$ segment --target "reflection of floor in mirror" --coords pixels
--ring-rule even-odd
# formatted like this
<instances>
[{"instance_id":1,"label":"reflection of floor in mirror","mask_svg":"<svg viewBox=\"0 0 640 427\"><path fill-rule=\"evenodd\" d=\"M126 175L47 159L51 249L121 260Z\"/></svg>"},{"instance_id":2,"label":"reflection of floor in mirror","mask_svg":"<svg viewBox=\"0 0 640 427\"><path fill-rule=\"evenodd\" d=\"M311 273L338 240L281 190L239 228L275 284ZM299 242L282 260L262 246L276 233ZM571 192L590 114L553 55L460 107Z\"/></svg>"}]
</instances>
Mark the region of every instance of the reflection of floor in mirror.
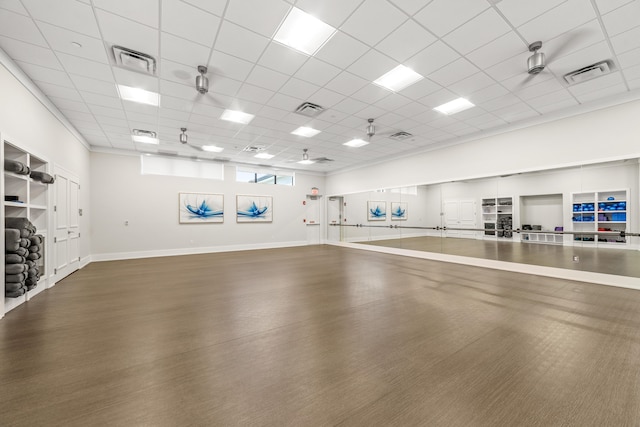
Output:
<instances>
[{"instance_id":1,"label":"reflection of floor in mirror","mask_svg":"<svg viewBox=\"0 0 640 427\"><path fill-rule=\"evenodd\" d=\"M514 242L425 236L374 241L358 242L364 244L447 254L543 266L587 271L608 274L636 277L640 277L640 252L636 250L628 250L588 247L522 243ZM579 262L573 262L574 256L579 256Z\"/></svg>"}]
</instances>

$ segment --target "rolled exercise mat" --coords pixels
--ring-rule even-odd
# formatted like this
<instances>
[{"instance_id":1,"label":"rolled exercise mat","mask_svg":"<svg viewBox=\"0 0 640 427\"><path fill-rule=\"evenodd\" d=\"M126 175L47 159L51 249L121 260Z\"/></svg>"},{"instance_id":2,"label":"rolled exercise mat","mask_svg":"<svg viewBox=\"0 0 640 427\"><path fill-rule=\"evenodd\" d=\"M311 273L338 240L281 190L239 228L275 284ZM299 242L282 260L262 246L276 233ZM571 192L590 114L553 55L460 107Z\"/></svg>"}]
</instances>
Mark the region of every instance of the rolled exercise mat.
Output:
<instances>
[{"instance_id":1,"label":"rolled exercise mat","mask_svg":"<svg viewBox=\"0 0 640 427\"><path fill-rule=\"evenodd\" d=\"M23 264L26 262L26 258L22 256L15 253L9 253L5 254L5 264Z\"/></svg>"},{"instance_id":2,"label":"rolled exercise mat","mask_svg":"<svg viewBox=\"0 0 640 427\"><path fill-rule=\"evenodd\" d=\"M10 275L23 273L27 271L27 267L26 264L6 264L5 267L5 274Z\"/></svg>"},{"instance_id":3,"label":"rolled exercise mat","mask_svg":"<svg viewBox=\"0 0 640 427\"><path fill-rule=\"evenodd\" d=\"M5 228L5 252L16 252L20 247L21 238L20 237L20 233L19 229L9 228Z\"/></svg>"}]
</instances>

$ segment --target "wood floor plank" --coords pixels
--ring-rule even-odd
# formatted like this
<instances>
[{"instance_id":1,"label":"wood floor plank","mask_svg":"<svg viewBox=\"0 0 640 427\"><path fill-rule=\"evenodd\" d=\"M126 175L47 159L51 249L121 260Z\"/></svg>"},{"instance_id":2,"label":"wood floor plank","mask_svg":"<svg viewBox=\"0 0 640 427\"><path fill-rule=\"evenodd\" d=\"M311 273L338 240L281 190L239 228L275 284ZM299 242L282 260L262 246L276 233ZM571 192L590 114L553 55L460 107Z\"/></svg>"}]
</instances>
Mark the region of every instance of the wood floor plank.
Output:
<instances>
[{"instance_id":1,"label":"wood floor plank","mask_svg":"<svg viewBox=\"0 0 640 427\"><path fill-rule=\"evenodd\" d=\"M636 425L640 415L640 292L630 290L329 246L308 247L93 263L6 315L0 323L0 426L74 425L262 425L266 426L375 425L546 425Z\"/></svg>"}]
</instances>

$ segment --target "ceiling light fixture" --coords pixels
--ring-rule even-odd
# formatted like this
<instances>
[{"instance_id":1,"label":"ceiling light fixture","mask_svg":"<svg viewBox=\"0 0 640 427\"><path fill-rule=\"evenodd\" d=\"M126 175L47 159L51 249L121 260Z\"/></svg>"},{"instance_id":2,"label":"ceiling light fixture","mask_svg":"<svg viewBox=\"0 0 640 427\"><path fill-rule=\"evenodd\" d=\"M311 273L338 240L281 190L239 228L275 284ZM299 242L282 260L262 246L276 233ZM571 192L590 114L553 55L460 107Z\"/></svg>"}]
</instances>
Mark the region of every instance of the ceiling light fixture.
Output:
<instances>
[{"instance_id":1,"label":"ceiling light fixture","mask_svg":"<svg viewBox=\"0 0 640 427\"><path fill-rule=\"evenodd\" d=\"M368 121L369 125L368 124L366 132L369 138L369 141L375 134L375 126L373 125L374 119L372 118L371 117Z\"/></svg>"},{"instance_id":2,"label":"ceiling light fixture","mask_svg":"<svg viewBox=\"0 0 640 427\"><path fill-rule=\"evenodd\" d=\"M459 98L434 108L434 110L438 111L447 115L452 115L470 108L474 107L475 105L464 98Z\"/></svg>"},{"instance_id":3,"label":"ceiling light fixture","mask_svg":"<svg viewBox=\"0 0 640 427\"><path fill-rule=\"evenodd\" d=\"M245 113L240 111L230 110L226 109L223 113L220 118L221 119L227 121L235 122L236 123L247 124L251 122L255 116L251 114Z\"/></svg>"},{"instance_id":4,"label":"ceiling light fixture","mask_svg":"<svg viewBox=\"0 0 640 427\"><path fill-rule=\"evenodd\" d=\"M259 153L254 156L255 158L264 159L271 159L276 156L266 153Z\"/></svg>"},{"instance_id":5,"label":"ceiling light fixture","mask_svg":"<svg viewBox=\"0 0 640 427\"><path fill-rule=\"evenodd\" d=\"M201 94L206 94L209 89L209 80L206 74L208 70L206 66L197 66L197 71L201 74L198 76L196 76L196 87L197 91Z\"/></svg>"},{"instance_id":6,"label":"ceiling light fixture","mask_svg":"<svg viewBox=\"0 0 640 427\"><path fill-rule=\"evenodd\" d=\"M117 85L118 91L120 95L121 99L134 102L155 106L159 106L160 102L160 95L155 92L145 90L140 88L136 88L123 85Z\"/></svg>"},{"instance_id":7,"label":"ceiling light fixture","mask_svg":"<svg viewBox=\"0 0 640 427\"><path fill-rule=\"evenodd\" d=\"M314 129L310 127L306 127L302 126L291 132L291 134L292 134L305 137L312 137L320 133L321 133L321 131Z\"/></svg>"},{"instance_id":8,"label":"ceiling light fixture","mask_svg":"<svg viewBox=\"0 0 640 427\"><path fill-rule=\"evenodd\" d=\"M347 142L343 144L343 145L356 148L364 146L369 144L370 143L361 139L354 139L352 140Z\"/></svg>"},{"instance_id":9,"label":"ceiling light fixture","mask_svg":"<svg viewBox=\"0 0 640 427\"><path fill-rule=\"evenodd\" d=\"M273 37L274 41L281 43L291 48L311 56L315 54L336 32L335 28L295 7L293 7L282 24Z\"/></svg>"},{"instance_id":10,"label":"ceiling light fixture","mask_svg":"<svg viewBox=\"0 0 640 427\"><path fill-rule=\"evenodd\" d=\"M403 65L399 65L385 74L372 83L392 91L397 92L425 78L411 69Z\"/></svg>"},{"instance_id":11,"label":"ceiling light fixture","mask_svg":"<svg viewBox=\"0 0 640 427\"><path fill-rule=\"evenodd\" d=\"M214 146L216 145L205 145L201 147L203 151L212 152L214 152L218 153L223 151L224 149L225 148Z\"/></svg>"},{"instance_id":12,"label":"ceiling light fixture","mask_svg":"<svg viewBox=\"0 0 640 427\"><path fill-rule=\"evenodd\" d=\"M159 140L158 140L156 132L145 130L137 129L133 129L132 141L136 142L150 144L159 144Z\"/></svg>"},{"instance_id":13,"label":"ceiling light fixture","mask_svg":"<svg viewBox=\"0 0 640 427\"><path fill-rule=\"evenodd\" d=\"M180 143L185 144L187 144L188 140L187 133L186 135L187 128L183 127L181 129L182 133L179 136Z\"/></svg>"},{"instance_id":14,"label":"ceiling light fixture","mask_svg":"<svg viewBox=\"0 0 640 427\"><path fill-rule=\"evenodd\" d=\"M314 161L309 159L308 151L309 150L305 148L303 151L302 160L297 162L299 164L308 165L313 164L316 162Z\"/></svg>"}]
</instances>

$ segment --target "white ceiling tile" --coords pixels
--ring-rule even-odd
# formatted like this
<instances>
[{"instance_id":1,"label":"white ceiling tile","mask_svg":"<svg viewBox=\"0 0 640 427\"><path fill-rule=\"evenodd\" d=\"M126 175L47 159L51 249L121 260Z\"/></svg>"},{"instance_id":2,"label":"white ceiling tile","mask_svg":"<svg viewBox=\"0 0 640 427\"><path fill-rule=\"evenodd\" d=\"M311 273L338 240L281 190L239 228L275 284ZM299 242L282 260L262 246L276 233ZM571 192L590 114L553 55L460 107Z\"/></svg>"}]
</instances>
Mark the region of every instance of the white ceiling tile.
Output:
<instances>
[{"instance_id":1,"label":"white ceiling tile","mask_svg":"<svg viewBox=\"0 0 640 427\"><path fill-rule=\"evenodd\" d=\"M213 93L231 96L235 96L238 91L242 85L242 82L226 77L222 76L214 76L213 79L210 79L209 87L209 91Z\"/></svg>"},{"instance_id":2,"label":"white ceiling tile","mask_svg":"<svg viewBox=\"0 0 640 427\"><path fill-rule=\"evenodd\" d=\"M211 58L208 65L208 72L217 74L233 78L242 81L247 78L253 66L251 62L214 50L211 55Z\"/></svg>"},{"instance_id":3,"label":"white ceiling tile","mask_svg":"<svg viewBox=\"0 0 640 427\"><path fill-rule=\"evenodd\" d=\"M59 0L55 1L43 0L23 0L24 5L34 19L56 25L77 32L94 37L100 37L100 32L91 6L72 0Z\"/></svg>"},{"instance_id":4,"label":"white ceiling tile","mask_svg":"<svg viewBox=\"0 0 640 427\"><path fill-rule=\"evenodd\" d=\"M179 117L183 117L184 114L187 114L193 110L194 102L182 99L169 96L163 96L161 99L161 104L162 108L160 112L160 117L171 117L175 118Z\"/></svg>"},{"instance_id":5,"label":"white ceiling tile","mask_svg":"<svg viewBox=\"0 0 640 427\"><path fill-rule=\"evenodd\" d=\"M397 109L411 102L411 100L402 94L392 93L381 99L375 102L376 106L386 111L392 112Z\"/></svg>"},{"instance_id":6,"label":"white ceiling tile","mask_svg":"<svg viewBox=\"0 0 640 427\"><path fill-rule=\"evenodd\" d=\"M370 50L348 68L349 72L368 81L374 81L397 66L397 62L374 50Z\"/></svg>"},{"instance_id":7,"label":"white ceiling tile","mask_svg":"<svg viewBox=\"0 0 640 427\"><path fill-rule=\"evenodd\" d=\"M640 48L637 48L626 52L622 54L617 55L618 60L618 64L622 67L626 68L627 67L632 67L640 63Z\"/></svg>"},{"instance_id":8,"label":"white ceiling tile","mask_svg":"<svg viewBox=\"0 0 640 427\"><path fill-rule=\"evenodd\" d=\"M223 52L246 60L254 63L260 56L269 42L269 38L259 35L227 21L223 21L221 25L219 33L215 43L215 49Z\"/></svg>"},{"instance_id":9,"label":"white ceiling tile","mask_svg":"<svg viewBox=\"0 0 640 427\"><path fill-rule=\"evenodd\" d=\"M55 51L61 52L98 62L109 63L105 50L104 43L99 39L87 36L58 27L45 23L39 23L39 27L46 38L51 48ZM82 47L75 47L71 42L80 43Z\"/></svg>"},{"instance_id":10,"label":"white ceiling tile","mask_svg":"<svg viewBox=\"0 0 640 427\"><path fill-rule=\"evenodd\" d=\"M432 108L427 107L424 105L417 102L411 102L399 108L395 111L396 113L406 117L415 117L425 113Z\"/></svg>"},{"instance_id":11,"label":"white ceiling tile","mask_svg":"<svg viewBox=\"0 0 640 427\"><path fill-rule=\"evenodd\" d=\"M444 41L460 53L466 54L494 40L510 31L510 27L497 12L492 9L488 9L453 31L443 38Z\"/></svg>"},{"instance_id":12,"label":"white ceiling tile","mask_svg":"<svg viewBox=\"0 0 640 427\"><path fill-rule=\"evenodd\" d=\"M623 83L619 83L612 86L610 86L597 90L591 92L587 92L583 94L575 95L581 104L599 100L603 98L627 92L627 86Z\"/></svg>"},{"instance_id":13,"label":"white ceiling tile","mask_svg":"<svg viewBox=\"0 0 640 427\"><path fill-rule=\"evenodd\" d=\"M86 77L72 74L71 73L70 77L74 84L77 89L82 92L87 92L100 94L117 98L119 97L117 89L115 84L111 82L107 82Z\"/></svg>"},{"instance_id":14,"label":"white ceiling tile","mask_svg":"<svg viewBox=\"0 0 640 427\"><path fill-rule=\"evenodd\" d=\"M426 109L421 113L413 116L413 119L420 123L428 123L442 117L442 114L432 109ZM430 125L429 128L433 129ZM418 130L415 131L418 132ZM420 125L423 126L425 125Z\"/></svg>"},{"instance_id":15,"label":"white ceiling tile","mask_svg":"<svg viewBox=\"0 0 640 427\"><path fill-rule=\"evenodd\" d=\"M212 13L218 16L222 16L228 0L182 0L186 3L190 4L208 12Z\"/></svg>"},{"instance_id":16,"label":"white ceiling tile","mask_svg":"<svg viewBox=\"0 0 640 427\"><path fill-rule=\"evenodd\" d=\"M596 18L596 13L590 1L580 0L567 0L566 2L519 27L518 31L529 43L538 40L546 41Z\"/></svg>"},{"instance_id":17,"label":"white ceiling tile","mask_svg":"<svg viewBox=\"0 0 640 427\"><path fill-rule=\"evenodd\" d=\"M301 68L296 72L295 77L308 82L315 84L319 86L323 86L335 77L341 72L341 69L315 58L311 57L307 62L303 64Z\"/></svg>"},{"instance_id":18,"label":"white ceiling tile","mask_svg":"<svg viewBox=\"0 0 640 427\"><path fill-rule=\"evenodd\" d=\"M289 79L288 75L257 65L254 68L246 79L246 82L269 90L276 91Z\"/></svg>"},{"instance_id":19,"label":"white ceiling tile","mask_svg":"<svg viewBox=\"0 0 640 427\"><path fill-rule=\"evenodd\" d=\"M640 19L640 2L637 1L633 1L603 16L602 20L609 36L613 36L638 26Z\"/></svg>"},{"instance_id":20,"label":"white ceiling tile","mask_svg":"<svg viewBox=\"0 0 640 427\"><path fill-rule=\"evenodd\" d=\"M33 80L37 82L42 82L56 85L70 88L74 88L73 83L66 72L19 61L16 61L20 68L27 73L28 76Z\"/></svg>"},{"instance_id":21,"label":"white ceiling tile","mask_svg":"<svg viewBox=\"0 0 640 427\"><path fill-rule=\"evenodd\" d=\"M526 51L528 54L527 46L514 32L508 32L502 36L468 54L467 58L478 67L482 69L487 68L500 62L519 54L525 55Z\"/></svg>"},{"instance_id":22,"label":"white ceiling tile","mask_svg":"<svg viewBox=\"0 0 640 427\"><path fill-rule=\"evenodd\" d=\"M109 65L92 61L63 53L58 53L57 57L67 72L73 74L81 75L105 81L112 82L114 81L112 71Z\"/></svg>"},{"instance_id":23,"label":"white ceiling tile","mask_svg":"<svg viewBox=\"0 0 640 427\"><path fill-rule=\"evenodd\" d=\"M133 1L127 0L93 0L93 4L97 8L103 9L110 12L154 28L159 28L159 18L160 0L137 0Z\"/></svg>"},{"instance_id":24,"label":"white ceiling tile","mask_svg":"<svg viewBox=\"0 0 640 427\"><path fill-rule=\"evenodd\" d=\"M368 81L345 71L338 75L330 82L324 86L327 88L343 95L348 96L352 94L369 83Z\"/></svg>"},{"instance_id":25,"label":"white ceiling tile","mask_svg":"<svg viewBox=\"0 0 640 427\"><path fill-rule=\"evenodd\" d=\"M640 64L635 66L627 68L624 71L624 75L625 79L629 81L631 80L635 80L640 78Z\"/></svg>"},{"instance_id":26,"label":"white ceiling tile","mask_svg":"<svg viewBox=\"0 0 640 427\"><path fill-rule=\"evenodd\" d=\"M162 58L168 59L172 61L192 66L195 71L198 65L202 65L206 63L209 56L210 50L202 45L183 39L168 33L162 32L161 37L162 53L161 51Z\"/></svg>"},{"instance_id":27,"label":"white ceiling tile","mask_svg":"<svg viewBox=\"0 0 640 427\"><path fill-rule=\"evenodd\" d=\"M485 0L459 0L455 1L445 0L434 0L414 16L417 21L439 37L443 36L479 14L489 7L489 3Z\"/></svg>"},{"instance_id":28,"label":"white ceiling tile","mask_svg":"<svg viewBox=\"0 0 640 427\"><path fill-rule=\"evenodd\" d=\"M405 62L404 65L412 69L423 76L427 77L435 71L460 58L461 56L441 41L437 41Z\"/></svg>"},{"instance_id":29,"label":"white ceiling tile","mask_svg":"<svg viewBox=\"0 0 640 427\"><path fill-rule=\"evenodd\" d=\"M292 97L278 92L275 96L270 99L267 105L272 107L288 111L292 111L296 109L304 100L298 97Z\"/></svg>"},{"instance_id":30,"label":"white ceiling tile","mask_svg":"<svg viewBox=\"0 0 640 427\"><path fill-rule=\"evenodd\" d=\"M499 84L494 84L471 94L467 99L476 105L480 105L485 102L507 94L509 91Z\"/></svg>"},{"instance_id":31,"label":"white ceiling tile","mask_svg":"<svg viewBox=\"0 0 640 427\"><path fill-rule=\"evenodd\" d=\"M613 55L607 42L603 41L571 54L550 62L548 68L560 77L567 73L587 66L593 64L602 60L611 59Z\"/></svg>"},{"instance_id":32,"label":"white ceiling tile","mask_svg":"<svg viewBox=\"0 0 640 427\"><path fill-rule=\"evenodd\" d=\"M104 123L101 122L100 125L101 129L106 133L108 132L112 134L125 134L129 132L128 123L127 121L122 121L126 124L124 125L112 125Z\"/></svg>"},{"instance_id":33,"label":"white ceiling tile","mask_svg":"<svg viewBox=\"0 0 640 427\"><path fill-rule=\"evenodd\" d=\"M478 68L474 66L471 62L463 58L461 58L437 71L430 74L429 78L439 84L446 87L447 86L479 72Z\"/></svg>"},{"instance_id":34,"label":"white ceiling tile","mask_svg":"<svg viewBox=\"0 0 640 427\"><path fill-rule=\"evenodd\" d=\"M565 91L565 88L556 78L553 78L543 81L531 86L529 86L518 91L514 93L525 101L536 97L559 91Z\"/></svg>"},{"instance_id":35,"label":"white ceiling tile","mask_svg":"<svg viewBox=\"0 0 640 427\"><path fill-rule=\"evenodd\" d=\"M126 120L126 116L122 107L116 108L111 108L98 105L88 105L88 107L93 114L97 117L99 116L103 116Z\"/></svg>"},{"instance_id":36,"label":"white ceiling tile","mask_svg":"<svg viewBox=\"0 0 640 427\"><path fill-rule=\"evenodd\" d=\"M493 79L488 76L483 72L480 72L473 75L453 84L449 86L449 89L462 97L466 97L470 94L496 83Z\"/></svg>"},{"instance_id":37,"label":"white ceiling tile","mask_svg":"<svg viewBox=\"0 0 640 427\"><path fill-rule=\"evenodd\" d=\"M109 96L86 92L82 92L82 99L89 105L94 105L106 107L115 109L122 108L123 102L121 99Z\"/></svg>"},{"instance_id":38,"label":"white ceiling tile","mask_svg":"<svg viewBox=\"0 0 640 427\"><path fill-rule=\"evenodd\" d=\"M357 60L362 55L369 50L369 47L357 40L339 31L315 54L315 57L343 69L347 67Z\"/></svg>"},{"instance_id":39,"label":"white ceiling tile","mask_svg":"<svg viewBox=\"0 0 640 427\"><path fill-rule=\"evenodd\" d=\"M265 105L260 109L259 113L258 113L260 117L265 117L274 120L280 120L290 112L284 110Z\"/></svg>"},{"instance_id":40,"label":"white ceiling tile","mask_svg":"<svg viewBox=\"0 0 640 427\"><path fill-rule=\"evenodd\" d=\"M507 124L507 122L490 113L479 116L464 121L468 124L477 127L481 129L489 129Z\"/></svg>"},{"instance_id":41,"label":"white ceiling tile","mask_svg":"<svg viewBox=\"0 0 640 427\"><path fill-rule=\"evenodd\" d=\"M640 89L640 79L635 79L637 80L632 80L627 82L631 90L633 90Z\"/></svg>"},{"instance_id":42,"label":"white ceiling tile","mask_svg":"<svg viewBox=\"0 0 640 427\"><path fill-rule=\"evenodd\" d=\"M502 96L501 96L482 103L481 108L489 112L504 109L512 105L522 103L522 100L516 96L511 94L507 94Z\"/></svg>"},{"instance_id":43,"label":"white ceiling tile","mask_svg":"<svg viewBox=\"0 0 640 427\"><path fill-rule=\"evenodd\" d=\"M369 84L354 93L352 97L360 101L370 104L372 104L384 98L389 95L389 91L378 86L373 84Z\"/></svg>"},{"instance_id":44,"label":"white ceiling tile","mask_svg":"<svg viewBox=\"0 0 640 427\"><path fill-rule=\"evenodd\" d=\"M74 101L66 99L55 97L50 95L49 98L58 108L62 110L66 110L84 112L92 112L83 101Z\"/></svg>"},{"instance_id":45,"label":"white ceiling tile","mask_svg":"<svg viewBox=\"0 0 640 427\"><path fill-rule=\"evenodd\" d=\"M586 94L613 86L622 84L623 82L620 72L616 72L574 85L568 87L568 89L574 96L579 97Z\"/></svg>"},{"instance_id":46,"label":"white ceiling tile","mask_svg":"<svg viewBox=\"0 0 640 427\"><path fill-rule=\"evenodd\" d=\"M128 128L128 123L126 119L116 118L105 116L95 116L96 120L103 125L117 126L121 127Z\"/></svg>"},{"instance_id":47,"label":"white ceiling tile","mask_svg":"<svg viewBox=\"0 0 640 427\"><path fill-rule=\"evenodd\" d=\"M268 38L271 38L292 7L282 0L245 0L241 1L230 1L225 14L225 18L234 23L258 33Z\"/></svg>"},{"instance_id":48,"label":"white ceiling tile","mask_svg":"<svg viewBox=\"0 0 640 427\"><path fill-rule=\"evenodd\" d=\"M279 92L287 95L300 97L304 99L308 98L319 89L319 87L310 83L294 78L292 78L283 85Z\"/></svg>"},{"instance_id":49,"label":"white ceiling tile","mask_svg":"<svg viewBox=\"0 0 640 427\"><path fill-rule=\"evenodd\" d=\"M83 100L79 92L75 89L56 85L43 82L38 82L38 87L48 96L54 97L61 98L74 101L81 101Z\"/></svg>"},{"instance_id":50,"label":"white ceiling tile","mask_svg":"<svg viewBox=\"0 0 640 427\"><path fill-rule=\"evenodd\" d=\"M296 7L332 26L336 28L342 24L348 16L350 16L362 1L363 0L325 0L321 1L313 0L298 0L296 3Z\"/></svg>"},{"instance_id":51,"label":"white ceiling tile","mask_svg":"<svg viewBox=\"0 0 640 427\"><path fill-rule=\"evenodd\" d=\"M208 47L212 47L216 35L220 24L220 18L179 0L162 0L162 7L161 26L162 32L170 33L174 35Z\"/></svg>"},{"instance_id":52,"label":"white ceiling tile","mask_svg":"<svg viewBox=\"0 0 640 427\"><path fill-rule=\"evenodd\" d=\"M367 107L367 104L356 100L352 98L347 98L335 105L332 109L341 112L349 114L353 114ZM345 120L339 122L344 125Z\"/></svg>"},{"instance_id":53,"label":"white ceiling tile","mask_svg":"<svg viewBox=\"0 0 640 427\"><path fill-rule=\"evenodd\" d=\"M31 18L20 14L15 13L5 9L0 9L0 35L7 36L17 40L41 46L46 47L47 43L39 31L38 28Z\"/></svg>"},{"instance_id":54,"label":"white ceiling tile","mask_svg":"<svg viewBox=\"0 0 640 427\"><path fill-rule=\"evenodd\" d=\"M97 123L96 119L94 118L93 114L85 112L79 112L71 110L61 110L65 116L69 119L74 120L84 120L82 121Z\"/></svg>"},{"instance_id":55,"label":"white ceiling tile","mask_svg":"<svg viewBox=\"0 0 640 427\"><path fill-rule=\"evenodd\" d=\"M485 72L491 77L498 81L502 81L515 76L522 76L523 79L527 74L527 59L530 55L527 51L527 54L517 55L490 67L485 69Z\"/></svg>"},{"instance_id":56,"label":"white ceiling tile","mask_svg":"<svg viewBox=\"0 0 640 427\"><path fill-rule=\"evenodd\" d=\"M24 15L28 15L27 11L21 3L20 0L1 0L0 3L0 8Z\"/></svg>"},{"instance_id":57,"label":"white ceiling tile","mask_svg":"<svg viewBox=\"0 0 640 427\"><path fill-rule=\"evenodd\" d=\"M241 87L236 96L241 99L243 99L262 104L266 103L276 92L256 86L245 83Z\"/></svg>"},{"instance_id":58,"label":"white ceiling tile","mask_svg":"<svg viewBox=\"0 0 640 427\"><path fill-rule=\"evenodd\" d=\"M148 91L157 92L159 91L159 78L144 74L135 72L125 69L113 67L113 71L116 83L128 86L140 88Z\"/></svg>"},{"instance_id":59,"label":"white ceiling tile","mask_svg":"<svg viewBox=\"0 0 640 427\"><path fill-rule=\"evenodd\" d=\"M430 1L418 0L390 0L390 2L410 16L413 15L428 4Z\"/></svg>"},{"instance_id":60,"label":"white ceiling tile","mask_svg":"<svg viewBox=\"0 0 640 427\"><path fill-rule=\"evenodd\" d=\"M376 49L397 61L401 63L413 56L436 40L435 36L416 23L412 20L408 20L379 43L376 47Z\"/></svg>"},{"instance_id":61,"label":"white ceiling tile","mask_svg":"<svg viewBox=\"0 0 640 427\"><path fill-rule=\"evenodd\" d=\"M192 114L196 114L201 116L205 116L211 118L209 119L213 118L217 119L223 114L224 109L217 107L199 103L195 103L192 110Z\"/></svg>"},{"instance_id":62,"label":"white ceiling tile","mask_svg":"<svg viewBox=\"0 0 640 427\"><path fill-rule=\"evenodd\" d=\"M552 79L556 79L556 77L548 68L544 71L535 75L523 74L519 74L504 80L499 83L513 93L539 84L545 81Z\"/></svg>"},{"instance_id":63,"label":"white ceiling tile","mask_svg":"<svg viewBox=\"0 0 640 427\"><path fill-rule=\"evenodd\" d=\"M637 48L640 47L640 27L635 27L635 28L615 36L610 39L612 45L615 51L618 55Z\"/></svg>"},{"instance_id":64,"label":"white ceiling tile","mask_svg":"<svg viewBox=\"0 0 640 427\"><path fill-rule=\"evenodd\" d=\"M175 97L191 101L195 100L197 93L192 86L177 83L165 80L160 80L160 92L162 97L167 96Z\"/></svg>"},{"instance_id":65,"label":"white ceiling tile","mask_svg":"<svg viewBox=\"0 0 640 427\"><path fill-rule=\"evenodd\" d=\"M503 0L495 4L500 11L515 28L559 5L567 0L540 0L523 2L519 0Z\"/></svg>"},{"instance_id":66,"label":"white ceiling tile","mask_svg":"<svg viewBox=\"0 0 640 427\"><path fill-rule=\"evenodd\" d=\"M277 43L271 42L260 59L258 63L266 67L280 72L285 74L292 75L300 68L309 57L301 53Z\"/></svg>"},{"instance_id":67,"label":"white ceiling tile","mask_svg":"<svg viewBox=\"0 0 640 427\"><path fill-rule=\"evenodd\" d=\"M346 21L339 29L370 46L374 46L378 43L385 37L407 20L407 16L400 11L386 0L365 0L360 6ZM384 20L379 18L384 16Z\"/></svg>"},{"instance_id":68,"label":"white ceiling tile","mask_svg":"<svg viewBox=\"0 0 640 427\"><path fill-rule=\"evenodd\" d=\"M110 45L118 45L159 58L158 31L153 28L141 25L136 22L102 10L96 10L96 16L100 24L100 28L104 40Z\"/></svg>"},{"instance_id":69,"label":"white ceiling tile","mask_svg":"<svg viewBox=\"0 0 640 427\"><path fill-rule=\"evenodd\" d=\"M372 105L368 105L368 106L358 112L354 113L354 116L360 118L362 122L361 122L365 129L368 124L368 119L372 118L376 118L384 114L384 110L381 109ZM382 128L383 124L382 123L374 122L374 124L376 127L376 132L379 133L383 132Z\"/></svg>"},{"instance_id":70,"label":"white ceiling tile","mask_svg":"<svg viewBox=\"0 0 640 427\"><path fill-rule=\"evenodd\" d=\"M578 104L572 94L567 90L549 93L549 94L534 98L527 101L527 104L533 108L541 112L543 108L548 111L555 105L564 105L568 102L573 102L573 106Z\"/></svg>"},{"instance_id":71,"label":"white ceiling tile","mask_svg":"<svg viewBox=\"0 0 640 427\"><path fill-rule=\"evenodd\" d=\"M328 89L322 88L312 95L310 99L312 102L326 108L330 108L334 105L342 101L346 97L343 95Z\"/></svg>"},{"instance_id":72,"label":"white ceiling tile","mask_svg":"<svg viewBox=\"0 0 640 427\"><path fill-rule=\"evenodd\" d=\"M453 100L457 98L457 95L447 89L443 89L436 92L426 96L420 99L419 102L430 108L434 108L440 105Z\"/></svg>"},{"instance_id":73,"label":"white ceiling tile","mask_svg":"<svg viewBox=\"0 0 640 427\"><path fill-rule=\"evenodd\" d=\"M596 0L596 4L599 11L603 15L616 9L628 3L637 0Z\"/></svg>"},{"instance_id":74,"label":"white ceiling tile","mask_svg":"<svg viewBox=\"0 0 640 427\"><path fill-rule=\"evenodd\" d=\"M443 88L440 85L427 78L424 78L402 90L398 93L412 100L417 100L429 94L437 91Z\"/></svg>"},{"instance_id":75,"label":"white ceiling tile","mask_svg":"<svg viewBox=\"0 0 640 427\"><path fill-rule=\"evenodd\" d=\"M593 20L572 30L544 43L542 49L545 53L547 64L553 66L559 59L578 51L583 50L592 49L592 46L605 40L605 37L598 20Z\"/></svg>"}]
</instances>

